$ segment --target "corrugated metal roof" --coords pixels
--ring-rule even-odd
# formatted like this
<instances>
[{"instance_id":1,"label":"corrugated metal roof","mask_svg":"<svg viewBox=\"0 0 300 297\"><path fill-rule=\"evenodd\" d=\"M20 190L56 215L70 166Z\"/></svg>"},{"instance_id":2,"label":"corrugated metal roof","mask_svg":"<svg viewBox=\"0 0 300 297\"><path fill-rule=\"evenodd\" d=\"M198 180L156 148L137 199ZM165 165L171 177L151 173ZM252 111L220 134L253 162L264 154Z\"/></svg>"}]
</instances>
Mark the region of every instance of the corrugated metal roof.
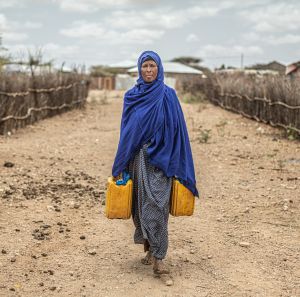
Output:
<instances>
[{"instance_id":1,"label":"corrugated metal roof","mask_svg":"<svg viewBox=\"0 0 300 297\"><path fill-rule=\"evenodd\" d=\"M222 73L233 74L237 73L254 74L262 74L260 75L267 74L272 74L277 75L279 74L278 71L269 69L246 69L236 68L234 69L221 69L215 70L215 73Z\"/></svg>"},{"instance_id":2,"label":"corrugated metal roof","mask_svg":"<svg viewBox=\"0 0 300 297\"><path fill-rule=\"evenodd\" d=\"M286 70L285 74L287 75L292 73L293 72L298 70L299 68L300 70L300 61L293 63L286 66Z\"/></svg>"},{"instance_id":3,"label":"corrugated metal roof","mask_svg":"<svg viewBox=\"0 0 300 297\"><path fill-rule=\"evenodd\" d=\"M163 62L164 73L173 73L192 74L203 74L203 72L194 68L184 65L180 63L174 62ZM134 73L138 72L138 67L135 67L128 70L129 73Z\"/></svg>"}]
</instances>

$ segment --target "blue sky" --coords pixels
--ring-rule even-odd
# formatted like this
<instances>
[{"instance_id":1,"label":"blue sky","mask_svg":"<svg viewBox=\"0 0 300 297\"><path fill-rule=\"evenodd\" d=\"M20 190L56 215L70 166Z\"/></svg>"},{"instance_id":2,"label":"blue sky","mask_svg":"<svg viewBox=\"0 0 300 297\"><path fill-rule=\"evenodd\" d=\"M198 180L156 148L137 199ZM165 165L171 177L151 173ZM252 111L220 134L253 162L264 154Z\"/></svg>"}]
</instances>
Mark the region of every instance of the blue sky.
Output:
<instances>
[{"instance_id":1,"label":"blue sky","mask_svg":"<svg viewBox=\"0 0 300 297\"><path fill-rule=\"evenodd\" d=\"M135 61L142 50L150 49L157 51L165 61L178 56L195 56L203 59L203 65L212 68L222 65L241 66L241 54L244 54L244 65L250 65L256 63L265 63L274 60L287 64L300 60L300 1L252 0L197 1L193 0L179 1L137 0L0 0L0 30L3 40L3 44L16 58L26 54L27 49L33 51L37 48L43 48L45 59L54 59L56 63L95 65L116 63L128 60Z\"/></svg>"}]
</instances>

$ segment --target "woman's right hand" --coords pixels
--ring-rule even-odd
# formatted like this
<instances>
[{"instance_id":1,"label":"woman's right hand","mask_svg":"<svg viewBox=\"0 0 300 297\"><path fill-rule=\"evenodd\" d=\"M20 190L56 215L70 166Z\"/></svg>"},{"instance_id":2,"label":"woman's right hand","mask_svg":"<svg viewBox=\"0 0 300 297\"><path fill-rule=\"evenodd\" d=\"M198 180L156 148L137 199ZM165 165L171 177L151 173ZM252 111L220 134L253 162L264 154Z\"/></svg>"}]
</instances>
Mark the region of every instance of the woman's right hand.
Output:
<instances>
[{"instance_id":1,"label":"woman's right hand","mask_svg":"<svg viewBox=\"0 0 300 297\"><path fill-rule=\"evenodd\" d=\"M120 173L118 176L114 177L115 176L112 177L114 182L115 182L120 179L122 178Z\"/></svg>"}]
</instances>

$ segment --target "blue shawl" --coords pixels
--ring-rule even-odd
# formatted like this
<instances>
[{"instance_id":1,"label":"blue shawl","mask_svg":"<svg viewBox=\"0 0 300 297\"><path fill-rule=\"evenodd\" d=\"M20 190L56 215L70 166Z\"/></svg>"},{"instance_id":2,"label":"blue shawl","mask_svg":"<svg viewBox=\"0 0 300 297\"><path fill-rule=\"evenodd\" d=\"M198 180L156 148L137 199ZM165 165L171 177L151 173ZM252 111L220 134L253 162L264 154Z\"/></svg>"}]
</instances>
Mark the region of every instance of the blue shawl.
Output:
<instances>
[{"instance_id":1,"label":"blue shawl","mask_svg":"<svg viewBox=\"0 0 300 297\"><path fill-rule=\"evenodd\" d=\"M174 90L164 84L164 75L163 66L160 57L154 51L144 51L138 59L138 65L139 77L136 85L125 93L122 117L121 121L120 138L118 148L112 170L112 176L118 176L128 166L129 162L134 156L143 144L150 142L147 151L149 158L149 162L163 171L166 176L171 177L177 177L195 196L199 197L198 191L196 185L194 167L189 138L184 117L180 103ZM145 83L141 74L141 69L142 63L149 59L154 60L158 67L158 74L156 79L150 83Z\"/></svg>"}]
</instances>

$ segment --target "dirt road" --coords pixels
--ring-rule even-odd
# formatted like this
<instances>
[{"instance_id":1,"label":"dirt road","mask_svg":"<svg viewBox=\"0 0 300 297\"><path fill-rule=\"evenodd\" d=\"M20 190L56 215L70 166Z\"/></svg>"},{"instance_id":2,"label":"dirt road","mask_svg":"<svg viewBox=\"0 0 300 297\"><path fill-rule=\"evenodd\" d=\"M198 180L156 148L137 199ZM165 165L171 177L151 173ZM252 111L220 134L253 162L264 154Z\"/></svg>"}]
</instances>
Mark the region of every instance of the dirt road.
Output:
<instances>
[{"instance_id":1,"label":"dirt road","mask_svg":"<svg viewBox=\"0 0 300 297\"><path fill-rule=\"evenodd\" d=\"M195 215L187 218L171 218L169 226L170 242L166 263L171 268L174 285L167 287L163 279L154 278L151 267L142 265L139 260L143 255L141 246L133 245L133 225L131 220L108 220L103 216L106 180L110 172L118 141L122 99L112 92L106 100L101 93L92 93L92 101L82 110L76 110L45 120L21 130L10 136L0 136L0 296L72 296L76 297L113 296L178 296L228 296L232 297L249 296L300 296L300 223L299 212L300 182L300 149L299 142L283 139L279 130L226 111L209 104L182 104L189 129L199 189L201 197L197 200ZM94 102L99 94L100 102Z\"/></svg>"}]
</instances>

